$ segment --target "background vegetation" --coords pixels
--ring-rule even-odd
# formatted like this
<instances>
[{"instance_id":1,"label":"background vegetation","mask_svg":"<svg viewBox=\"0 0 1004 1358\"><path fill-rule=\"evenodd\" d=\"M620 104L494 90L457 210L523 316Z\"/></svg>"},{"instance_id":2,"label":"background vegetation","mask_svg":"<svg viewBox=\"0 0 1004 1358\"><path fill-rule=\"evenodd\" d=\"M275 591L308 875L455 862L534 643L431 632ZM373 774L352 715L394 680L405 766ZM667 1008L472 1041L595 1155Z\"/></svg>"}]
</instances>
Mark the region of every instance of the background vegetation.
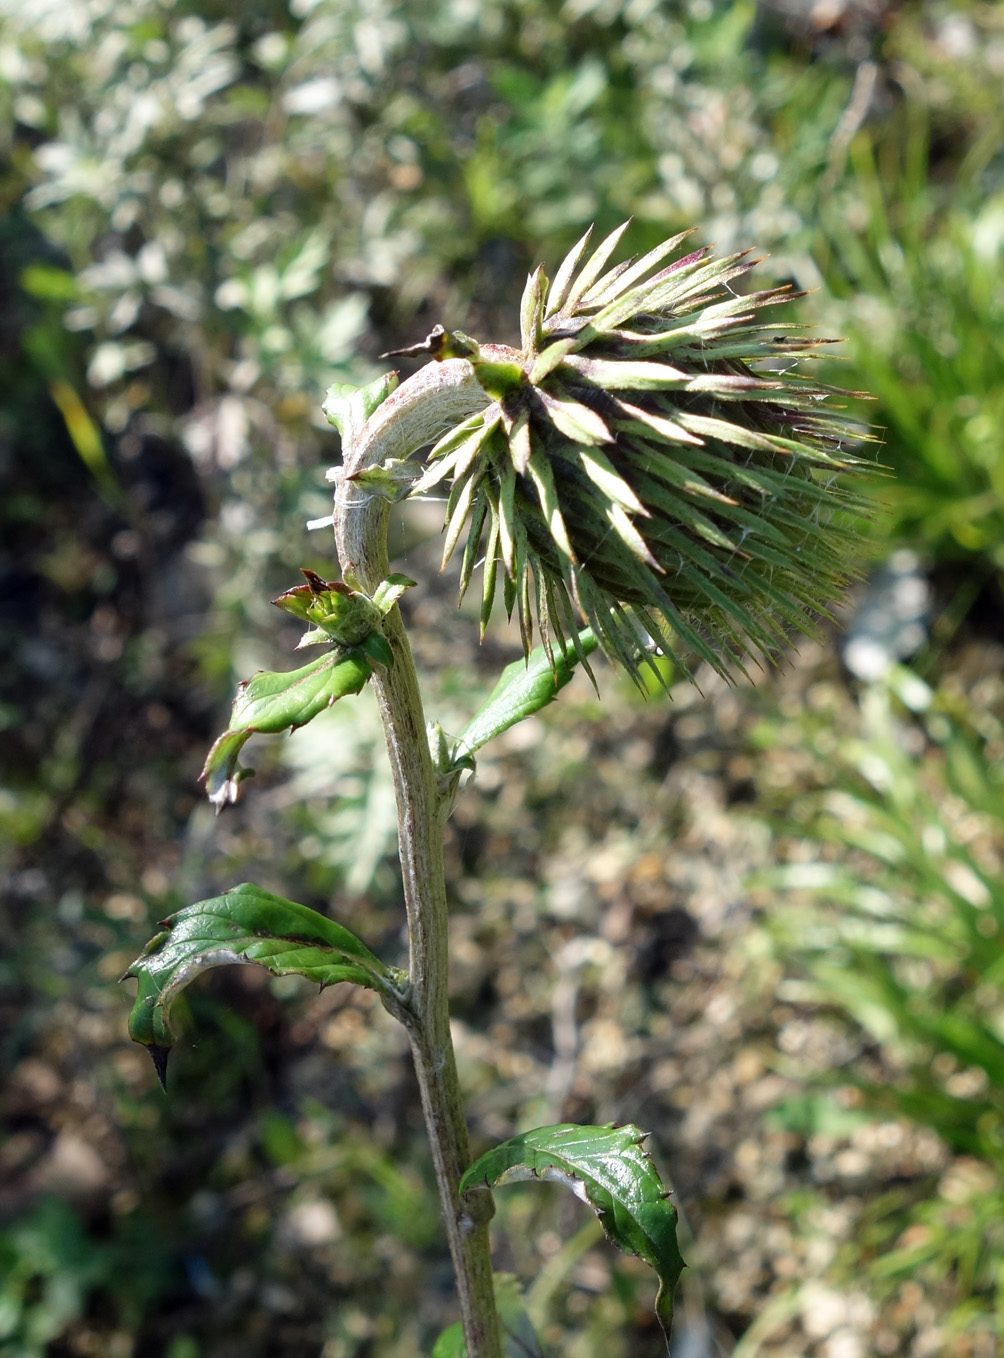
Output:
<instances>
[{"instance_id":1,"label":"background vegetation","mask_svg":"<svg viewBox=\"0 0 1004 1358\"><path fill-rule=\"evenodd\" d=\"M864 416L885 430L874 550L913 600L910 668L859 681L841 664L838 633L751 688L716 682L645 703L604 673L602 709L585 682L487 751L452 823L456 1023L476 1146L553 1119L641 1122L674 1181L690 1234L679 1354L992 1357L1004 1325L1004 891L1004 598L1004 12L979 0L763 0L289 0L4 0L0 7L0 816L3 1141L0 1147L0 1353L6 1358L414 1357L452 1316L451 1282L403 1039L372 999L228 968L200 981L166 1101L124 1027L129 998L116 979L164 913L246 878L338 914L390 960L401 947L391 799L366 698L257 753L258 776L235 811L214 822L195 781L238 676L282 666L292 633L268 602L305 564L331 574L329 539L302 526L328 511L323 475L338 449L318 410L326 384L374 376L380 351L419 339L437 320L497 341L513 338L523 273L560 255L590 220L605 228L632 214L635 250L689 225L721 247L770 251L765 275L810 290L804 320L846 339L837 381L875 394ZM609 1254L574 1199L512 1190L499 1198L498 1262L530 1283L529 1304L555 1351L577 1358L657 1355L647 1272ZM514 644L500 632L479 652L448 580L434 580L439 514L417 505L395 525L402 564L424 584L406 604L443 724L457 728Z\"/></svg>"}]
</instances>

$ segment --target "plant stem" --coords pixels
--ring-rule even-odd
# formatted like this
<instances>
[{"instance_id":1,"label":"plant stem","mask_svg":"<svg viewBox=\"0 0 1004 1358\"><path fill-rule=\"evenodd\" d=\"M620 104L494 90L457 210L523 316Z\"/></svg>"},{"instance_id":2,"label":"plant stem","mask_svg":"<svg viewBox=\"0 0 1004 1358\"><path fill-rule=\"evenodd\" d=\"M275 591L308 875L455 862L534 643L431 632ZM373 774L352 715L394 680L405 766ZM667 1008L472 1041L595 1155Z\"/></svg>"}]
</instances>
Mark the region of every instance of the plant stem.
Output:
<instances>
[{"instance_id":1,"label":"plant stem","mask_svg":"<svg viewBox=\"0 0 1004 1358\"><path fill-rule=\"evenodd\" d=\"M488 1189L459 1198L458 1183L470 1160L466 1122L450 1031L448 991L449 927L443 858L443 834L449 807L441 792L431 756L413 655L398 608L392 609L383 627L394 656L394 665L373 678L392 770L398 811L399 843L410 946L410 1001L399 1015L409 1032L446 1230L459 1294L467 1358L503 1358L492 1279L488 1227L494 1208ZM487 403L466 361L454 360L424 368L381 405L345 452L343 477L336 493L335 534L343 574L371 593L389 572L386 541L388 500L351 483L352 474L392 457L405 457L450 425Z\"/></svg>"}]
</instances>

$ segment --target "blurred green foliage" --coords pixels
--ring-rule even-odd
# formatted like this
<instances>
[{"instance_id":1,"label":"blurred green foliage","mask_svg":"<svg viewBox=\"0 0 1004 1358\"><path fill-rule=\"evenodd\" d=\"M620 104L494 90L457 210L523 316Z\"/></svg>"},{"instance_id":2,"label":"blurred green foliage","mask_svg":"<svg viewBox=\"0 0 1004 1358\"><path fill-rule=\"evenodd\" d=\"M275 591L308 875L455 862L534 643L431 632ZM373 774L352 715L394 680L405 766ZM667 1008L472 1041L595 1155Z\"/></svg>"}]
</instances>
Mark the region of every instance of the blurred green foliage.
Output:
<instances>
[{"instance_id":1,"label":"blurred green foliage","mask_svg":"<svg viewBox=\"0 0 1004 1358\"><path fill-rule=\"evenodd\" d=\"M843 301L841 326L850 339L855 376L877 404L864 412L883 432L882 461L894 475L877 493L889 513L878 526L881 534L906 541L937 561L965 561L983 577L1004 570L1004 447L998 433L1004 414L1004 305L999 284L1004 268L1004 191L985 192L980 174L954 183L951 201L938 205L938 192L926 182L926 127L915 128L905 148L877 147L864 136L852 147L853 191L823 216L825 238L821 259L832 294Z\"/></svg>"},{"instance_id":2,"label":"blurred green foliage","mask_svg":"<svg viewBox=\"0 0 1004 1358\"><path fill-rule=\"evenodd\" d=\"M824 1078L834 1087L855 1086L874 1118L900 1118L929 1129L958 1156L943 1172L891 1190L865 1208L856 1241L839 1262L850 1278L866 1273L881 1296L907 1278L946 1295L948 1332L999 1334L1004 1308L1004 1069L1004 712L968 703L959 693L936 693L904 669L862 694L859 728L848 729L846 715L826 703L797 723L797 737L813 760L815 789L788 805L791 863L766 874L761 883L781 893L766 923L776 954L804 981L789 980L785 994L831 1008L851 1025L861 1039L856 1058ZM802 1133L839 1132L837 1107L825 1122L813 1117ZM758 744L770 749L782 734L768 719L754 732ZM798 1129L802 1112L788 1106L783 1125Z\"/></svg>"},{"instance_id":3,"label":"blurred green foliage","mask_svg":"<svg viewBox=\"0 0 1004 1358\"><path fill-rule=\"evenodd\" d=\"M861 415L886 429L883 534L985 577L1001 573L1004 362L1000 295L1004 28L1000 6L974 1L800 7L743 0L429 0L255 0L236 9L206 0L10 0L0 8L0 802L4 1114L0 1354L244 1358L297 1351L337 1358L414 1358L449 1321L450 1285L405 1056L378 1012L220 973L191 995L197 1033L165 1105L124 1037L127 1002L114 983L157 918L248 875L340 916L393 959L399 929L392 803L371 708L319 718L311 740L257 753L256 796L215 827L194 783L238 677L279 665L296 636L267 602L309 565L330 576L330 540L301 530L330 507L321 472L338 447L318 408L327 384L375 376L378 354L445 322L500 341L514 336L522 271L561 254L590 220L607 229L632 213L635 250L691 225L720 247L770 250L773 276L816 291L805 314L848 340L836 380L878 397ZM862 1206L860 1240L843 1265L877 1290L916 1273L958 1330L975 1333L999 1288L1000 989L987 918L945 866L971 867L999 908L999 884L951 837L968 816L999 821L998 737L935 702L919 758L888 750L888 728L854 734L891 760L888 786L825 746L825 722L809 734L838 798L806 811L803 829L845 889L842 906L808 904L826 948L778 926L773 943L895 1074L866 1092L934 1131L959 1155L938 1183L923 1175ZM550 1254L533 1299L548 1341L575 1358L662 1352L640 1327L642 1277L589 1251ZM504 1135L519 1121L525 1070L552 1039L535 1014L547 960L535 912L546 883L517 899L504 865L515 831L468 825L455 857L510 903L534 1002L491 1046L519 1045L503 1087L488 1090L488 1059L466 1072L479 1118ZM471 621L416 603L411 621L458 731L470 714ZM525 792L536 820L520 830L535 861L564 780L591 797L591 759L578 735L528 790L483 784L497 822ZM534 1270L555 1219L516 1196L502 1209L522 1275ZM810 1093L780 1116L836 1136L863 1113ZM466 1025L492 1022L492 975L461 995ZM503 927L492 911L460 938L461 970ZM402 553L420 560L432 523L418 515L394 526ZM618 734L632 699L607 698L615 719L603 767L626 768ZM602 800L581 813L592 840L602 841L611 816ZM563 1311L546 1304L562 1268L579 1280ZM925 829L954 807L944 844ZM624 989L638 1023L645 985ZM485 687L509 654L487 653ZM889 917L861 915L882 897Z\"/></svg>"}]
</instances>

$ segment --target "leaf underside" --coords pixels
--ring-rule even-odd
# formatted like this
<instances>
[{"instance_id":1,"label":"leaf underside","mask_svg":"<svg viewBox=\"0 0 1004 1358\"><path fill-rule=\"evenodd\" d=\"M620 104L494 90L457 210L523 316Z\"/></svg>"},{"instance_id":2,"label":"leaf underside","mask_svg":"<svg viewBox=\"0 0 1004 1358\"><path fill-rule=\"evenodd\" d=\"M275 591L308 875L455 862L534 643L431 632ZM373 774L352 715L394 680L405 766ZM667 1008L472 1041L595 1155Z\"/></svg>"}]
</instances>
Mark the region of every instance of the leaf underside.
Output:
<instances>
[{"instance_id":1,"label":"leaf underside","mask_svg":"<svg viewBox=\"0 0 1004 1358\"><path fill-rule=\"evenodd\" d=\"M239 764L240 751L253 734L273 734L304 725L340 698L360 692L373 671L368 656L359 647L346 650L338 648L297 670L283 673L261 672L240 687L234 702L228 729L214 743L209 752L201 777L209 799L219 811L228 803L237 801L240 782L251 774Z\"/></svg>"},{"instance_id":2,"label":"leaf underside","mask_svg":"<svg viewBox=\"0 0 1004 1358\"><path fill-rule=\"evenodd\" d=\"M384 992L394 973L344 927L313 910L245 883L221 895L186 907L163 921L163 931L154 937L124 975L138 979L138 990L129 1021L130 1037L149 1048L162 1082L167 1053L177 1038L171 1023L171 1009L183 989L202 971L225 964L256 963L275 975L299 974L324 986L339 981L349 981Z\"/></svg>"},{"instance_id":3,"label":"leaf underside","mask_svg":"<svg viewBox=\"0 0 1004 1358\"><path fill-rule=\"evenodd\" d=\"M505 1142L484 1154L465 1172L460 1185L462 1193L483 1182L492 1188L525 1179L561 1181L594 1209L608 1238L626 1253L638 1255L653 1267L660 1281L655 1310L668 1341L672 1323L674 1290L684 1264L676 1237L677 1213L649 1156L641 1147L646 1135L633 1125L584 1126L561 1124L531 1130Z\"/></svg>"}]
</instances>

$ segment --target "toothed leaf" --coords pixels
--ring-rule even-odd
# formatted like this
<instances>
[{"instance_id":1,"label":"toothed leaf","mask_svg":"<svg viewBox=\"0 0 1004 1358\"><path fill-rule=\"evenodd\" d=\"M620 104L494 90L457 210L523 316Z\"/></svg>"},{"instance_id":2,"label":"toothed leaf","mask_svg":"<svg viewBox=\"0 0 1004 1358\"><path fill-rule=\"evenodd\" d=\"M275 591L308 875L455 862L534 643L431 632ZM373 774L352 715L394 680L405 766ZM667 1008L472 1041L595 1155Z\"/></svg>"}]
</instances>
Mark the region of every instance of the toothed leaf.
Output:
<instances>
[{"instance_id":1,"label":"toothed leaf","mask_svg":"<svg viewBox=\"0 0 1004 1358\"><path fill-rule=\"evenodd\" d=\"M229 727L211 747L201 777L208 797L218 810L237 800L240 782L251 774L237 762L242 747L252 735L276 733L303 725L340 698L360 692L372 672L368 659L359 649L346 651L334 650L300 669L286 673L261 672L240 686L234 702Z\"/></svg>"},{"instance_id":2,"label":"toothed leaf","mask_svg":"<svg viewBox=\"0 0 1004 1358\"><path fill-rule=\"evenodd\" d=\"M159 1074L177 1037L171 1023L172 1008L182 990L201 972L217 966L238 963L257 963L276 976L298 974L323 986L347 980L384 993L399 974L386 966L350 931L313 910L246 883L178 911L163 922L163 930L155 936L125 974L138 980L138 990L129 1021L130 1037L152 1050Z\"/></svg>"},{"instance_id":3,"label":"toothed leaf","mask_svg":"<svg viewBox=\"0 0 1004 1358\"><path fill-rule=\"evenodd\" d=\"M618 1127L613 1123L602 1126L557 1125L539 1128L516 1136L482 1155L461 1177L461 1194L482 1183L494 1188L523 1180L551 1180L563 1183L595 1211L608 1238L624 1252L641 1256L656 1272L660 1284L655 1309L668 1341L673 1319L673 1293L684 1265L676 1235L677 1214L651 1160L641 1146L647 1134L632 1125Z\"/></svg>"}]
</instances>

